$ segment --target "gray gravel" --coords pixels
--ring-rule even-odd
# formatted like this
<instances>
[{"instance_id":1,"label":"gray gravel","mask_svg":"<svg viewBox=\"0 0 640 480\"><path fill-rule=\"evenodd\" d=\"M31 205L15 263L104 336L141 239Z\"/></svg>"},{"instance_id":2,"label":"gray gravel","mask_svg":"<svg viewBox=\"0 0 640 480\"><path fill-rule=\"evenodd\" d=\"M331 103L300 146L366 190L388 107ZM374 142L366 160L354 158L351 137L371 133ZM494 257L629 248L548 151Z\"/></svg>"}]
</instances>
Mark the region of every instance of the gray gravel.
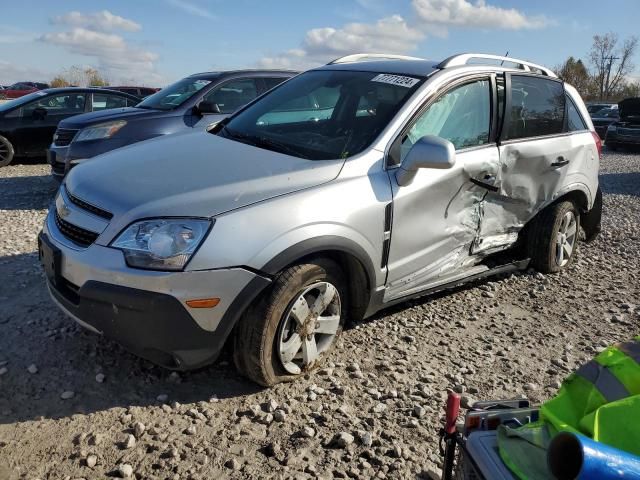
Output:
<instances>
[{"instance_id":1,"label":"gray gravel","mask_svg":"<svg viewBox=\"0 0 640 480\"><path fill-rule=\"evenodd\" d=\"M20 164L0 169L0 433L0 478L42 479L111 477L173 479L249 478L428 478L438 473L437 433L447 387L463 393L465 404L479 398L527 396L538 403L552 396L562 379L581 362L612 342L629 338L640 326L640 154L605 154L601 178L604 191L604 232L594 243L580 246L579 257L570 271L552 277L528 272L474 285L390 309L346 331L329 360L318 372L297 382L263 390L237 376L226 354L212 367L184 374L171 373L130 355L114 343L82 330L56 310L47 295L36 251L36 237L56 187L43 164Z\"/></svg>"}]
</instances>

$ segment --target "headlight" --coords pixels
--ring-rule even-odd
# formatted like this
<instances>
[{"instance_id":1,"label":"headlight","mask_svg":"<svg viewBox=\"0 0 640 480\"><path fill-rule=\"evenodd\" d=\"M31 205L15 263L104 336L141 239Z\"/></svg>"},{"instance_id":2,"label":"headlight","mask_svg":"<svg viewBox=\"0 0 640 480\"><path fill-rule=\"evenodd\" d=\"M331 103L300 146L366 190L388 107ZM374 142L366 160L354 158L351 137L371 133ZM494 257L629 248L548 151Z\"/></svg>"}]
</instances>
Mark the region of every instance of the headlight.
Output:
<instances>
[{"instance_id":1,"label":"headlight","mask_svg":"<svg viewBox=\"0 0 640 480\"><path fill-rule=\"evenodd\" d=\"M99 139L110 138L123 127L128 123L124 120L120 120L96 125L82 129L74 139L74 142L86 141Z\"/></svg>"},{"instance_id":2,"label":"headlight","mask_svg":"<svg viewBox=\"0 0 640 480\"><path fill-rule=\"evenodd\" d=\"M134 223L128 227L112 242L111 246L123 251L127 264L132 267L157 270L166 270L177 271L182 270L202 241L212 225L212 221L200 219L153 219Z\"/></svg>"},{"instance_id":3,"label":"headlight","mask_svg":"<svg viewBox=\"0 0 640 480\"><path fill-rule=\"evenodd\" d=\"M617 131L617 127L614 125L609 125L607 131L615 132Z\"/></svg>"}]
</instances>

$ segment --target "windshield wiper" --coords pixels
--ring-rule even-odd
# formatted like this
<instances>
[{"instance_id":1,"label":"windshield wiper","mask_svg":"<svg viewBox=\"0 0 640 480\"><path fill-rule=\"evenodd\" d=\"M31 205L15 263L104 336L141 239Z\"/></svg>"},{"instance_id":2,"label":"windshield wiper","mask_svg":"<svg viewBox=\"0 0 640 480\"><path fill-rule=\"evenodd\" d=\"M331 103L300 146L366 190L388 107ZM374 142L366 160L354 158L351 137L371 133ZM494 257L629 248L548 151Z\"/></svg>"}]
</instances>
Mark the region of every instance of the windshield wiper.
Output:
<instances>
[{"instance_id":1,"label":"windshield wiper","mask_svg":"<svg viewBox=\"0 0 640 480\"><path fill-rule=\"evenodd\" d=\"M288 145L272 139L267 137L253 136L250 138L256 146L281 153L287 154L293 156L307 159L308 157L304 156L297 150L293 148Z\"/></svg>"},{"instance_id":2,"label":"windshield wiper","mask_svg":"<svg viewBox=\"0 0 640 480\"><path fill-rule=\"evenodd\" d=\"M253 135L237 132L230 129L225 125L221 131L227 138L235 139L248 144L261 148L282 153L301 158L308 159L308 157L302 154L297 150L288 145L264 136Z\"/></svg>"}]
</instances>

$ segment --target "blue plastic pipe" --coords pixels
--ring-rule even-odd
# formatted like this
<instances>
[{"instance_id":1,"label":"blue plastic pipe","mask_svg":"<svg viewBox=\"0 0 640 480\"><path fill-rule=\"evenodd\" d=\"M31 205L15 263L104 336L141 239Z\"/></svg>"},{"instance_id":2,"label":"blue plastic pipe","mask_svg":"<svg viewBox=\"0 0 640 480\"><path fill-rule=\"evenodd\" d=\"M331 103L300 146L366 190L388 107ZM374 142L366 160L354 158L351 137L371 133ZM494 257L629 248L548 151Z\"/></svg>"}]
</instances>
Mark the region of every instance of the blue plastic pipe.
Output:
<instances>
[{"instance_id":1,"label":"blue plastic pipe","mask_svg":"<svg viewBox=\"0 0 640 480\"><path fill-rule=\"evenodd\" d=\"M640 457L593 440L585 436L568 432L562 432L555 436L549 446L547 457L549 469L558 480L580 479L578 480L640 479Z\"/></svg>"}]
</instances>

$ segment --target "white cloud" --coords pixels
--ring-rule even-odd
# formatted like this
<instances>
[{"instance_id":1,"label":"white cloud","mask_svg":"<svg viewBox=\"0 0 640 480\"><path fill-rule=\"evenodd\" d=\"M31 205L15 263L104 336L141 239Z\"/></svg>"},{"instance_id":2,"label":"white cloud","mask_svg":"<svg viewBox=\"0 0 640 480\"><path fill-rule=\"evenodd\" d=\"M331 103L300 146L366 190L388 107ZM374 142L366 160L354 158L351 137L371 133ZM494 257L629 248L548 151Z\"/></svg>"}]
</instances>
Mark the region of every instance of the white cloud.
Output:
<instances>
[{"instance_id":1,"label":"white cloud","mask_svg":"<svg viewBox=\"0 0 640 480\"><path fill-rule=\"evenodd\" d=\"M168 4L178 8L191 15L213 20L217 18L213 13L206 9L185 0L165 0Z\"/></svg>"},{"instance_id":2,"label":"white cloud","mask_svg":"<svg viewBox=\"0 0 640 480\"><path fill-rule=\"evenodd\" d=\"M78 11L74 11L52 18L51 23L58 25L65 25L73 27L85 28L89 30L107 32L118 30L133 32L141 30L141 25L132 20L113 14L107 10L94 13L84 14Z\"/></svg>"},{"instance_id":3,"label":"white cloud","mask_svg":"<svg viewBox=\"0 0 640 480\"><path fill-rule=\"evenodd\" d=\"M155 72L155 65L158 55L128 43L124 38L116 34L90 30L78 27L69 31L49 33L42 36L40 40L49 44L64 47L71 53L94 58L97 62L96 68L111 81L121 81L125 78L149 85L162 82L162 78Z\"/></svg>"},{"instance_id":4,"label":"white cloud","mask_svg":"<svg viewBox=\"0 0 640 480\"><path fill-rule=\"evenodd\" d=\"M399 15L391 15L372 23L350 23L340 28L327 27L308 30L300 47L277 54L263 57L258 63L261 67L272 68L289 68L306 69L336 57L353 53L408 53L415 49L422 40L428 36L447 37L449 27L476 29L495 28L512 30L542 28L552 23L549 19L543 16L529 16L513 8L508 9L486 4L484 0L412 0L413 12L412 18L406 19ZM379 0L355 0L361 7L370 10L380 6Z\"/></svg>"},{"instance_id":5,"label":"white cloud","mask_svg":"<svg viewBox=\"0 0 640 480\"><path fill-rule=\"evenodd\" d=\"M474 3L468 0L412 0L414 10L421 21L429 25L449 26L473 28L496 28L513 30L542 28L549 24L549 20L543 16L528 16L513 8L507 9L486 4L485 0L478 0Z\"/></svg>"},{"instance_id":6,"label":"white cloud","mask_svg":"<svg viewBox=\"0 0 640 480\"><path fill-rule=\"evenodd\" d=\"M338 29L329 27L311 29L307 32L300 48L290 50L281 54L262 58L259 63L263 68L308 68L347 54L362 52L406 53L414 49L419 41L423 39L425 35L419 30L411 26L399 15L393 15L371 23L349 23Z\"/></svg>"}]
</instances>

